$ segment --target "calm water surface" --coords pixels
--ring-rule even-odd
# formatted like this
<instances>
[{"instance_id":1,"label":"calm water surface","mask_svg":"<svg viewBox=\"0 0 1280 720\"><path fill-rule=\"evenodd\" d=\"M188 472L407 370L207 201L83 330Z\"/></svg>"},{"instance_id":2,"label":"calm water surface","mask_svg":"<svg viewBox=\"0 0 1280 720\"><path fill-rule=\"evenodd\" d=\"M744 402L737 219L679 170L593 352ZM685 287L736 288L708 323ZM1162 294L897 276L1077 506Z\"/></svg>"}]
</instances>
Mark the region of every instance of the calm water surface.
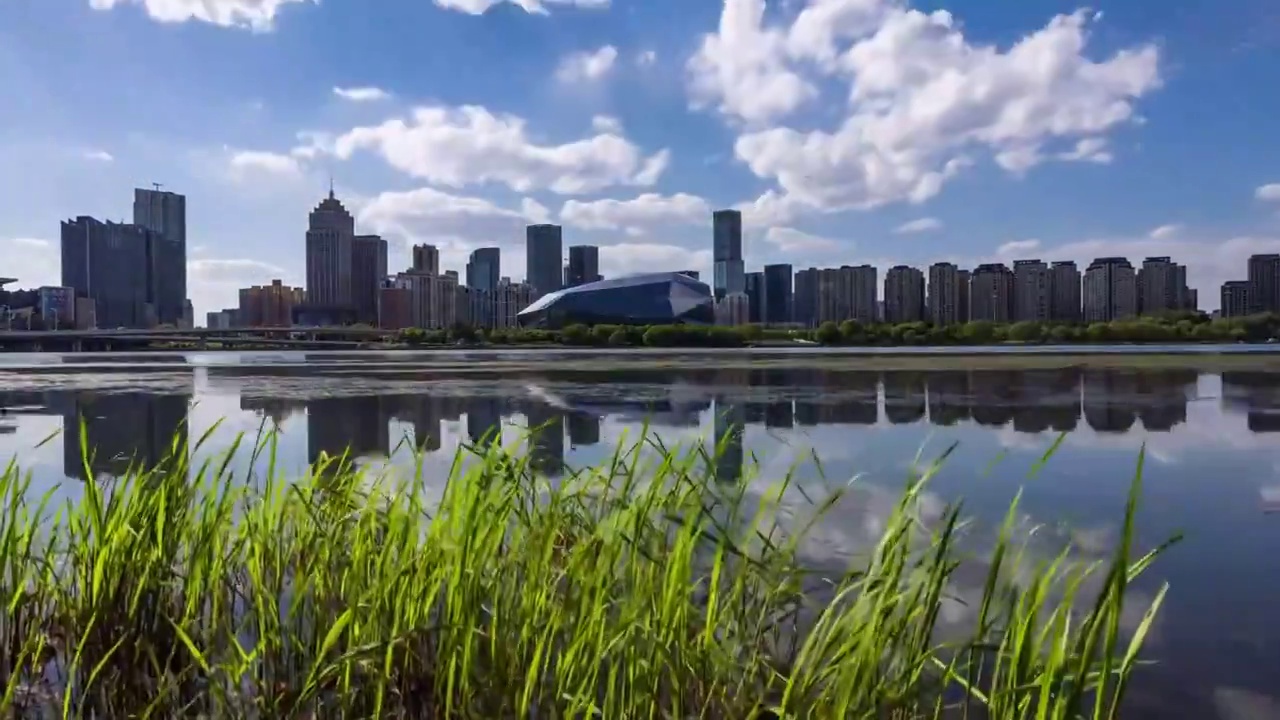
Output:
<instances>
[{"instance_id":1,"label":"calm water surface","mask_svg":"<svg viewBox=\"0 0 1280 720\"><path fill-rule=\"evenodd\" d=\"M938 502L963 496L969 512L994 524L1022 485L1028 526L1044 524L1073 541L1083 554L1103 553L1113 539L1140 447L1146 446L1148 462L1139 540L1148 547L1179 531L1188 539L1160 560L1144 589L1166 579L1173 587L1149 648L1160 664L1143 672L1133 718L1280 718L1280 514L1265 514L1268 506L1280 510L1280 360L1192 361L1109 360L1104 364L1039 358L1033 369L982 359L943 359L920 369L860 369L856 359L816 366L802 354L778 356L768 363L750 355L646 354L644 361L524 351L499 355L419 354L0 355L0 463L14 456L35 478L35 493L55 487L57 496L74 499L85 474L79 461L80 416L96 453L93 473L116 473L130 461L160 458L181 426L194 440L219 421L208 451L223 449L240 432L254 433L265 420L280 429L280 464L297 473L322 452L340 453L349 445L367 465L407 465L406 439L427 448L427 477L444 477L458 445L499 425L512 443L529 424L549 427L532 448L538 465L550 474L599 459L646 424L666 443L707 443L730 432L730 445L716 471L728 481L750 473L764 486L813 452L822 459L823 478L809 462L798 473L811 485L864 478L854 502L843 504L806 550L816 562L834 563L869 542L920 451L927 461L956 441L960 444L932 487ZM1068 434L1058 454L1034 480L1027 473L1062 431Z\"/></svg>"}]
</instances>

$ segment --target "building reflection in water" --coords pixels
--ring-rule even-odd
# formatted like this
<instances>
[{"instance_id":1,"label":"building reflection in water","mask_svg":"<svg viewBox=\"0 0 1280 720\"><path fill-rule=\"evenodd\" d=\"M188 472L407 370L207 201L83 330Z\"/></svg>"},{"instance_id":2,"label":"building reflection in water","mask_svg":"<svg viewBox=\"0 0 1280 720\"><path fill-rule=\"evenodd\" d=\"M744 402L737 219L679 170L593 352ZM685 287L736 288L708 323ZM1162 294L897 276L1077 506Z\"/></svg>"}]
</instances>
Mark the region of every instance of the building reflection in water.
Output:
<instances>
[{"instance_id":1,"label":"building reflection in water","mask_svg":"<svg viewBox=\"0 0 1280 720\"><path fill-rule=\"evenodd\" d=\"M593 414L579 411L567 413L568 434L571 447L590 447L600 443L601 424L602 418Z\"/></svg>"},{"instance_id":2,"label":"building reflection in water","mask_svg":"<svg viewBox=\"0 0 1280 720\"><path fill-rule=\"evenodd\" d=\"M535 471L549 477L558 477L563 474L565 462L565 416L563 412L545 403L531 403L524 411L529 432L530 464Z\"/></svg>"},{"instance_id":3,"label":"building reflection in water","mask_svg":"<svg viewBox=\"0 0 1280 720\"><path fill-rule=\"evenodd\" d=\"M118 476L126 474L130 468L145 470L157 469L168 459L185 459L189 444L188 416L192 392L156 394L130 392L122 393L76 390L47 393L49 405L58 408L63 418L63 472L67 477L85 480L103 475ZM86 447L89 452L88 475L86 475L83 451Z\"/></svg>"},{"instance_id":4,"label":"building reflection in water","mask_svg":"<svg viewBox=\"0 0 1280 720\"><path fill-rule=\"evenodd\" d=\"M1271 433L1280 432L1280 373L1255 372L1251 371L1234 371L1222 373L1222 402L1224 409L1245 414L1249 430L1258 433Z\"/></svg>"},{"instance_id":5,"label":"building reflection in water","mask_svg":"<svg viewBox=\"0 0 1280 720\"><path fill-rule=\"evenodd\" d=\"M390 451L389 416L384 409L382 396L356 396L352 397L328 397L309 400L307 404L308 456L309 462L316 463L323 453L336 459L348 453L351 459L363 457L387 455Z\"/></svg>"}]
</instances>

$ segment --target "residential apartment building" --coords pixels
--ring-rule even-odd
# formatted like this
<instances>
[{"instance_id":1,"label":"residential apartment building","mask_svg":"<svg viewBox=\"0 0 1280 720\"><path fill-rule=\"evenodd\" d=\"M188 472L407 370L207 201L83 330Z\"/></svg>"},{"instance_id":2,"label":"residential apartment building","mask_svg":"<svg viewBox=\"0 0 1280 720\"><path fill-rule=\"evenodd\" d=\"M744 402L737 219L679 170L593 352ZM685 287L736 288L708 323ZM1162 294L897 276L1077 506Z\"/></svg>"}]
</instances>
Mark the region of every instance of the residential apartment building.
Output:
<instances>
[{"instance_id":1,"label":"residential apartment building","mask_svg":"<svg viewBox=\"0 0 1280 720\"><path fill-rule=\"evenodd\" d=\"M1051 308L1050 271L1048 266L1039 259L1015 260L1013 269L1014 283L1014 304L1013 321L1045 322L1051 318Z\"/></svg>"},{"instance_id":2,"label":"residential apartment building","mask_svg":"<svg viewBox=\"0 0 1280 720\"><path fill-rule=\"evenodd\" d=\"M940 262L930 266L927 293L927 318L935 325L941 326L952 325L962 322L961 303L961 272L954 263ZM967 301L967 274L966 272L965 295Z\"/></svg>"},{"instance_id":3,"label":"residential apartment building","mask_svg":"<svg viewBox=\"0 0 1280 720\"><path fill-rule=\"evenodd\" d=\"M1144 260L1137 276L1138 300L1138 313L1148 315L1171 311L1188 309L1189 293L1186 284L1186 268L1172 261L1170 257L1149 257Z\"/></svg>"},{"instance_id":4,"label":"residential apartment building","mask_svg":"<svg viewBox=\"0 0 1280 720\"><path fill-rule=\"evenodd\" d=\"M1255 305L1251 296L1252 285L1247 281L1228 281L1221 286L1220 310L1222 317L1244 317L1252 314Z\"/></svg>"},{"instance_id":5,"label":"residential apartment building","mask_svg":"<svg viewBox=\"0 0 1280 720\"><path fill-rule=\"evenodd\" d=\"M1126 258L1108 257L1095 259L1085 272L1082 284L1082 311L1085 322L1107 322L1136 316L1138 307L1136 271Z\"/></svg>"},{"instance_id":6,"label":"residential apartment building","mask_svg":"<svg viewBox=\"0 0 1280 720\"><path fill-rule=\"evenodd\" d=\"M923 273L919 269L899 264L889 269L885 275L884 286L885 322L892 323L916 322L924 319L925 300L925 282Z\"/></svg>"},{"instance_id":7,"label":"residential apartment building","mask_svg":"<svg viewBox=\"0 0 1280 720\"><path fill-rule=\"evenodd\" d=\"M1003 263L981 264L972 271L970 286L970 320L1006 323L1012 321L1014 306L1014 274Z\"/></svg>"},{"instance_id":8,"label":"residential apartment building","mask_svg":"<svg viewBox=\"0 0 1280 720\"><path fill-rule=\"evenodd\" d=\"M270 284L240 289L237 317L241 327L289 327L292 323L294 307L305 303L305 292L303 288L286 286L278 279L273 279Z\"/></svg>"},{"instance_id":9,"label":"residential apartment building","mask_svg":"<svg viewBox=\"0 0 1280 720\"><path fill-rule=\"evenodd\" d=\"M518 313L535 301L535 292L532 286L526 283L512 283L508 281L500 283L494 295L494 311L493 328L515 328L519 326Z\"/></svg>"},{"instance_id":10,"label":"residential apartment building","mask_svg":"<svg viewBox=\"0 0 1280 720\"><path fill-rule=\"evenodd\" d=\"M439 251L436 246L429 244L420 244L412 247L411 254L411 268L414 272L436 274L440 273Z\"/></svg>"},{"instance_id":11,"label":"residential apartment building","mask_svg":"<svg viewBox=\"0 0 1280 720\"><path fill-rule=\"evenodd\" d=\"M1081 274L1075 262L1071 261L1054 261L1049 270L1050 319L1059 322L1079 322L1081 318Z\"/></svg>"}]
</instances>

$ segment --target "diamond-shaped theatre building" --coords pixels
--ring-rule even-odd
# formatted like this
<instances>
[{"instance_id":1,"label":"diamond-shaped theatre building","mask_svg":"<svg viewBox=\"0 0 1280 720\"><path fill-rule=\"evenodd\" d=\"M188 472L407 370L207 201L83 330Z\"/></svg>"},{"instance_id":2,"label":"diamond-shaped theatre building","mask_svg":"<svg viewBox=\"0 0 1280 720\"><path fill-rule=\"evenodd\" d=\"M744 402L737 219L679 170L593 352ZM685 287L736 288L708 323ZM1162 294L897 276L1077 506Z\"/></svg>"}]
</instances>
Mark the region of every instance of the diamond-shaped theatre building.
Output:
<instances>
[{"instance_id":1,"label":"diamond-shaped theatre building","mask_svg":"<svg viewBox=\"0 0 1280 720\"><path fill-rule=\"evenodd\" d=\"M619 325L714 324L714 299L707 284L681 273L655 273L628 276L598 281L560 290L543 296L518 314L519 324L525 327L556 330L574 324L592 325L609 324Z\"/></svg>"}]
</instances>

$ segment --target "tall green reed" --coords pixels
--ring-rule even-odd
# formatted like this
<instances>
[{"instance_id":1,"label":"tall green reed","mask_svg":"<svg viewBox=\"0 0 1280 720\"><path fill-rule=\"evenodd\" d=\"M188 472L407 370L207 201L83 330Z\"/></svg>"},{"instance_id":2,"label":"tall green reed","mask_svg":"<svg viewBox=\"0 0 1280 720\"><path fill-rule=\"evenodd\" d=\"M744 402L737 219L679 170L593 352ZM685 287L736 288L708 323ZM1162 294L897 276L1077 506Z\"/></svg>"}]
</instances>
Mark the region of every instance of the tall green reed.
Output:
<instances>
[{"instance_id":1,"label":"tall green reed","mask_svg":"<svg viewBox=\"0 0 1280 720\"><path fill-rule=\"evenodd\" d=\"M606 461L551 482L537 476L526 456L493 443L460 450L447 477L427 478L420 461L412 474L370 474L345 457L323 459L305 477L289 480L277 470L275 434L262 433L194 466L180 442L157 468L136 467L118 479L83 484L83 499L54 506L51 493L32 498L30 477L11 461L0 476L6 508L0 519L0 689L0 715L41 712L66 717L562 717L566 718L937 717L1115 718L1164 591L1157 594L1140 626L1125 639L1120 623L1129 585L1164 547L1133 559L1133 528L1143 469L1139 461L1115 553L1104 563L1085 566L1064 553L1013 577L1026 559L1012 532L1017 498L996 542L974 625L961 639L939 640L939 613L961 563L962 507L950 506L937 523L923 523L915 508L942 459L909 480L877 543L816 595L800 547L808 532L840 504L843 488L814 501L808 521L788 528L780 520L784 495L802 489L790 474L761 496L715 482L713 457L663 446L647 434L619 445ZM234 471L234 458L245 453L266 472L251 478ZM1101 576L1101 589L1087 597L1085 580Z\"/></svg>"}]
</instances>

